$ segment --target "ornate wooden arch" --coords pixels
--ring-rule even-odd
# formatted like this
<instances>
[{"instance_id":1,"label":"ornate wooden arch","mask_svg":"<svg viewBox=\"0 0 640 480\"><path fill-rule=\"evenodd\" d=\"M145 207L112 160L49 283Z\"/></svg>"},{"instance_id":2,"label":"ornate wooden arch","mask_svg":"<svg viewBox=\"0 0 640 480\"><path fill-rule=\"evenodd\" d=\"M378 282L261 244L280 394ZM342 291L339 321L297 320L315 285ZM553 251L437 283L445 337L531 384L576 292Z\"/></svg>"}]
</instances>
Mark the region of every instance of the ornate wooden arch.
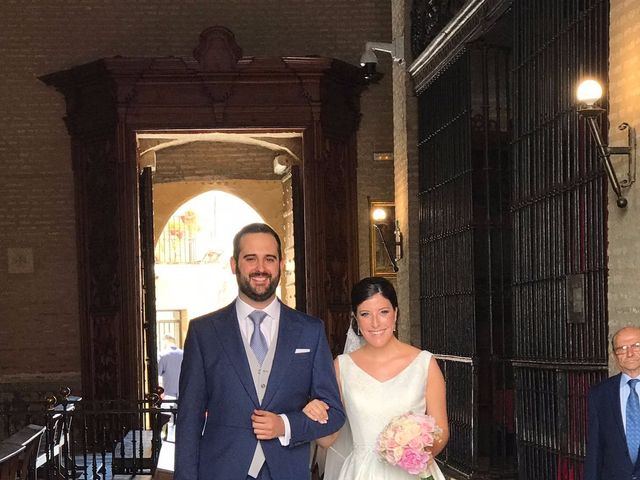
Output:
<instances>
[{"instance_id":1,"label":"ornate wooden arch","mask_svg":"<svg viewBox=\"0 0 640 480\"><path fill-rule=\"evenodd\" d=\"M194 52L195 59L171 57L153 58L110 57L39 78L65 95L67 109L66 124L71 137L76 196L80 289L80 318L83 395L90 398L134 398L143 392L142 307L139 214L139 173L135 138L138 131L179 129L184 131L289 128L302 129L304 137L304 158L299 173L300 204L296 206L296 288L303 293L299 307L325 320L330 340L335 334L341 338L348 327L349 287L356 280L358 269L356 237L356 132L359 122L359 96L364 86L357 68L337 60L317 57L244 58L230 31L220 26L205 29Z\"/></svg>"}]
</instances>

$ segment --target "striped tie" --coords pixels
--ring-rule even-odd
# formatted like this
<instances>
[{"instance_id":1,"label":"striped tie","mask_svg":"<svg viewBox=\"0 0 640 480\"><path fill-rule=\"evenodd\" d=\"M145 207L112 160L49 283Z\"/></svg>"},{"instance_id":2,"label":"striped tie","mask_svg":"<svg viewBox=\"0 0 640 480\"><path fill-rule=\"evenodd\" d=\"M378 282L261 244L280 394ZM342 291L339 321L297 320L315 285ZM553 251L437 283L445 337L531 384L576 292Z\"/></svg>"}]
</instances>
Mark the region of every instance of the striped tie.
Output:
<instances>
[{"instance_id":1,"label":"striped tie","mask_svg":"<svg viewBox=\"0 0 640 480\"><path fill-rule=\"evenodd\" d=\"M640 380L636 379L631 379L627 382L630 388L630 392L627 400L626 411L626 437L630 456L633 464L635 464L637 459L640 447L640 402L638 394L635 389L636 385Z\"/></svg>"},{"instance_id":2,"label":"striped tie","mask_svg":"<svg viewBox=\"0 0 640 480\"><path fill-rule=\"evenodd\" d=\"M250 341L250 346L254 352L259 363L261 366L268 350L267 340L261 331L260 326L267 314L264 312L259 310L255 310L248 316L255 326Z\"/></svg>"}]
</instances>

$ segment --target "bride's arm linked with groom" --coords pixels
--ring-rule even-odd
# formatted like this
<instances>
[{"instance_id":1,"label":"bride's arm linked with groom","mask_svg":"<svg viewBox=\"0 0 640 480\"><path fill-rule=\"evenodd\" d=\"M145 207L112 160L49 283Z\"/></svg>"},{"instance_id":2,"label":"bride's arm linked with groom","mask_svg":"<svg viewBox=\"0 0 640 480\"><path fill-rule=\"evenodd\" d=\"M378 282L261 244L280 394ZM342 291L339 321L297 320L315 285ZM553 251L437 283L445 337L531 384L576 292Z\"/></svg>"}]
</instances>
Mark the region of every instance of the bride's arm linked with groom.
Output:
<instances>
[{"instance_id":1,"label":"bride's arm linked with groom","mask_svg":"<svg viewBox=\"0 0 640 480\"><path fill-rule=\"evenodd\" d=\"M363 472L381 468L379 460L369 461L374 454L385 459L379 439L380 433L401 415L410 413L431 417L428 421L437 425L437 434L429 437L432 445L423 449L428 466L421 465L423 474L438 479L444 479L433 459L443 450L449 440L445 381L437 362L429 352L423 351L397 339L395 334L398 317L397 295L391 283L383 277L367 277L355 284L351 294L352 317L344 353L335 359L334 365L347 420L344 427L336 433L316 440L317 444L327 449L324 480L348 479ZM302 411L311 419L321 424L329 420L331 411L325 402L313 398ZM394 479L409 478L397 466L384 473ZM396 457L394 465L405 468L403 461ZM362 454L363 446L367 446L369 454ZM386 461L394 462L393 458Z\"/></svg>"}]
</instances>

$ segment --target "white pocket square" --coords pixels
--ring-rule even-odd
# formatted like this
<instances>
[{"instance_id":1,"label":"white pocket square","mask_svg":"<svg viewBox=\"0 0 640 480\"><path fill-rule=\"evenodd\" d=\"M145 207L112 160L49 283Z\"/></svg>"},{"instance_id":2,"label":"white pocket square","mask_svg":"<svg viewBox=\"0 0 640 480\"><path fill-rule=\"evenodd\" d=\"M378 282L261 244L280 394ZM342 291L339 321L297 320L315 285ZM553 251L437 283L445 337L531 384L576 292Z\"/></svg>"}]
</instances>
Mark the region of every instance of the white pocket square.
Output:
<instances>
[{"instance_id":1,"label":"white pocket square","mask_svg":"<svg viewBox=\"0 0 640 480\"><path fill-rule=\"evenodd\" d=\"M309 353L310 351L310 349L306 348L297 348L294 353L296 354L305 353Z\"/></svg>"}]
</instances>

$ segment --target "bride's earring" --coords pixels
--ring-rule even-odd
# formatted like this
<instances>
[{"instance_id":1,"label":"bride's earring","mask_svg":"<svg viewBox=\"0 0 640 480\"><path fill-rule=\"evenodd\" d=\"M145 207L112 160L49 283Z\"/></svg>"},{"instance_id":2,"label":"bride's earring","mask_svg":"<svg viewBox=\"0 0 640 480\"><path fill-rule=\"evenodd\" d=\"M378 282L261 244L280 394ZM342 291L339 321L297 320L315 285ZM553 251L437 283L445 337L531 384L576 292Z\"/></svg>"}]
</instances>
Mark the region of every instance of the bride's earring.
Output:
<instances>
[{"instance_id":1,"label":"bride's earring","mask_svg":"<svg viewBox=\"0 0 640 480\"><path fill-rule=\"evenodd\" d=\"M396 332L397 328L397 325L394 321L393 332Z\"/></svg>"}]
</instances>

